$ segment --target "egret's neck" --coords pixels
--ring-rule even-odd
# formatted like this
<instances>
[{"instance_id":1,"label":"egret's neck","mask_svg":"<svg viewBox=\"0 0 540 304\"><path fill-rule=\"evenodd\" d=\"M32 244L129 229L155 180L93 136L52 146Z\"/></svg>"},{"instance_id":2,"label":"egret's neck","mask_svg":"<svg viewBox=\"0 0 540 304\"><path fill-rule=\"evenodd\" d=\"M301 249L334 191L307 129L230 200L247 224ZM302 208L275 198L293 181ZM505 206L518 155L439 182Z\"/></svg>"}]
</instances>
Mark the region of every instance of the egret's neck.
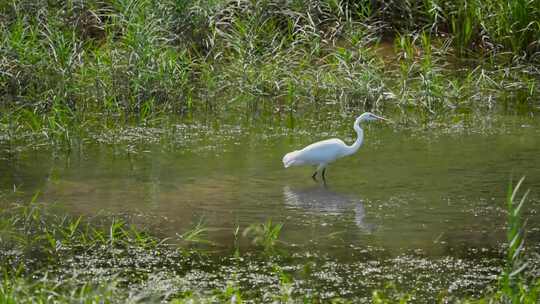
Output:
<instances>
[{"instance_id":1,"label":"egret's neck","mask_svg":"<svg viewBox=\"0 0 540 304\"><path fill-rule=\"evenodd\" d=\"M354 126L354 130L355 130L357 134L357 138L355 142L352 145L348 146L347 150L346 155L350 155L356 152L361 146L363 142L364 133L363 130L360 125L360 120L356 120Z\"/></svg>"}]
</instances>

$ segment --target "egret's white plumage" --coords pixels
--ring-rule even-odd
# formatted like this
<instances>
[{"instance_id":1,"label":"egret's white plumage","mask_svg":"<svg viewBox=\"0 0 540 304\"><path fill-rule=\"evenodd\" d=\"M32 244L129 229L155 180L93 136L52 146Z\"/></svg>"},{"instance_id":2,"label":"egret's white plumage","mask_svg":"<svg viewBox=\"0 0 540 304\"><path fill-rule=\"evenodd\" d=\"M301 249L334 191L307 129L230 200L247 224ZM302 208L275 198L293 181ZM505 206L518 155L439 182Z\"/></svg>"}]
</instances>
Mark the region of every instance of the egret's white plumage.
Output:
<instances>
[{"instance_id":1,"label":"egret's white plumage","mask_svg":"<svg viewBox=\"0 0 540 304\"><path fill-rule=\"evenodd\" d=\"M382 121L386 119L369 112L365 112L356 119L353 127L357 134L357 140L350 146L346 144L341 140L336 138L320 141L307 146L300 150L297 150L286 154L282 159L285 169L291 166L308 165L316 165L318 166L312 177L315 179L318 172L322 171L323 180L325 177L325 169L328 164L339 158L353 154L359 149L363 141L363 130L360 125L362 122L382 119Z\"/></svg>"}]
</instances>

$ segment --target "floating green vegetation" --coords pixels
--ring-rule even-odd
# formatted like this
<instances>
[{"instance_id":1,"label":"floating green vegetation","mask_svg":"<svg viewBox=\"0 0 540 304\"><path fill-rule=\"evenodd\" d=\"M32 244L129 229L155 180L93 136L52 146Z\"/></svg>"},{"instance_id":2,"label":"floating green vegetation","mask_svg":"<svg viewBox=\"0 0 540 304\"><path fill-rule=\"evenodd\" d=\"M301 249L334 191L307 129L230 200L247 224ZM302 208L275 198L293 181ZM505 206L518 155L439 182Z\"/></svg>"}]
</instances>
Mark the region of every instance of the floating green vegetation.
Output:
<instances>
[{"instance_id":1,"label":"floating green vegetation","mask_svg":"<svg viewBox=\"0 0 540 304\"><path fill-rule=\"evenodd\" d=\"M0 286L0 302L5 303L30 303L43 302L70 303L74 302L95 303L154 302L188 303L243 302L316 303L326 302L337 303L371 302L376 303L408 303L429 302L434 299L459 303L537 303L540 292L540 280L534 276L538 261L525 251L521 211L526 199L526 193L519 201L517 196L522 180L514 189L510 188L507 200L508 222L508 244L497 261L478 259L470 261L446 256L439 260L411 255L403 255L386 260L379 252L362 251L365 259L350 264L339 262L313 252L287 254L287 244L277 242L283 225L270 222L247 227L245 234L263 248L240 252L237 247L233 255L215 256L190 246L204 241L205 226L200 222L190 231L182 233L181 243L157 237L128 223L128 217L70 217L51 207L37 203L37 196L28 204L3 204L0 220L0 264L3 270ZM237 243L238 229L233 234Z\"/></svg>"}]
</instances>

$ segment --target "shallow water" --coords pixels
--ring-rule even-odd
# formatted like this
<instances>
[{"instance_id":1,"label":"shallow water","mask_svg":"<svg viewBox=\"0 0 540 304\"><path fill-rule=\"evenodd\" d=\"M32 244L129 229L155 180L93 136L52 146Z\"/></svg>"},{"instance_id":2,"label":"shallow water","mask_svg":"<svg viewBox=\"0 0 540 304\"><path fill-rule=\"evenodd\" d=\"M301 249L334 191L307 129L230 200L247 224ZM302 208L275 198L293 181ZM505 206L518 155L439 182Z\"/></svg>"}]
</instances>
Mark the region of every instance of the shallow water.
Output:
<instances>
[{"instance_id":1,"label":"shallow water","mask_svg":"<svg viewBox=\"0 0 540 304\"><path fill-rule=\"evenodd\" d=\"M370 124L365 127L365 143L357 154L338 161L327 169L327 185L311 180L312 167L282 168L281 159L285 153L324 138L339 137L351 144L355 135L351 127L354 116L328 114L316 118L263 120L239 119L235 122L215 120L164 124L159 127L123 127L103 133L92 133L67 153L61 146L4 142L0 144L1 201L29 201L35 192L40 192L39 200L72 214L127 216L134 223L147 226L154 232L186 245L178 236L199 224L208 229L200 237L212 242L190 244L213 253L210 259L167 250L155 255L135 246L122 254L109 256L110 251L95 249L52 266L48 271L59 276L76 273L78 277L102 281L121 278L130 289L151 294L175 296L189 290L208 292L213 289L225 289L231 281L257 302L272 302L264 296L281 291L278 268L294 278L293 293L299 296L310 295L324 299L340 296L362 303L371 303L371 292L393 282L399 291L412 294L415 302L430 303L435 297L450 300L455 296L479 296L494 283L504 261L505 217L504 202L509 182L528 176L522 188L531 190L524 212L527 219L527 251L540 253L540 121L520 116L497 116L474 120L465 116L448 124L407 123L394 116L395 124ZM269 257L254 248L249 237L242 236L242 231L250 225L268 220L284 224L277 249ZM538 261L533 259L528 271L531 276L540 276Z\"/></svg>"},{"instance_id":2,"label":"shallow water","mask_svg":"<svg viewBox=\"0 0 540 304\"><path fill-rule=\"evenodd\" d=\"M196 123L171 125L168 129L144 128L126 128L116 133L96 135L95 140L102 144L88 143L67 154L41 148L3 154L0 164L3 176L0 182L5 194L15 187L27 196L39 190L41 202L54 202L73 214L133 214L146 219L159 232L169 236L183 233L200 222L209 229L206 237L215 243L216 250L229 249L234 245L234 230L270 219L285 224L280 238L293 249L318 251L340 259L352 259L351 249L380 248L392 256L414 251L435 257L451 255L461 256L473 249L487 250L499 247L504 240L505 218L503 204L509 181L527 175L524 187L532 190L526 212L529 219L529 238L534 244L540 241L539 191L540 187L540 133L537 121L511 117L500 117L494 122L486 122L469 125L459 122L449 126L428 126L419 130L396 124L392 125L372 124L366 127L365 143L357 154L338 161L327 169L327 186L311 180L312 167L283 168L281 162L282 155L317 140L337 136L350 143L354 140L350 116L321 123L314 119L294 127L270 127L264 122L241 124ZM248 246L250 241L242 237L239 245Z\"/></svg>"}]
</instances>

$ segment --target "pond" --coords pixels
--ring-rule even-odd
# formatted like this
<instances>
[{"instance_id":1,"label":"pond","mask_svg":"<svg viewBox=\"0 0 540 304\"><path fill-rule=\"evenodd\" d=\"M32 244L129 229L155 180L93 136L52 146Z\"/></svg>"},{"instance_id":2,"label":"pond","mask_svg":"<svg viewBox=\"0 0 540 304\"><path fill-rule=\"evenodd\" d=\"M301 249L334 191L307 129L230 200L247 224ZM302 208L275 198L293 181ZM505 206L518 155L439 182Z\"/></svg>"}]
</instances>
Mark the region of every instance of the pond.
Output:
<instances>
[{"instance_id":1,"label":"pond","mask_svg":"<svg viewBox=\"0 0 540 304\"><path fill-rule=\"evenodd\" d=\"M330 137L338 137L349 143L354 142L353 116L323 120L308 119L292 128L289 121L271 125L268 121L230 123L213 121L171 124L167 129L135 127L98 135L88 143L78 146L70 153L60 153L47 147L4 153L0 165L2 173L1 184L6 193L15 187L29 197L40 190L40 201L55 203L71 214L131 214L152 226L154 230L166 236L175 237L200 223L208 229L206 238L212 242L210 249L224 254L230 252L235 243L234 230L242 231L251 224L265 222L284 223L280 238L287 250L300 256L319 255L340 265L353 265L358 262L385 260L397 272L405 272L401 257L413 255L437 263L449 258L464 261L458 268L464 274L468 268L493 266L486 258L496 258L505 238L505 219L504 202L510 182L526 176L524 188L531 190L525 213L528 219L528 243L538 250L540 241L540 157L539 122L524 117L502 116L479 122L458 122L448 125L427 125L417 129L398 122L391 124L371 123L365 127L365 143L356 154L333 163L327 168L327 185L312 181L312 167L283 168L281 158L287 152L298 149L312 142ZM251 250L249 238L239 238L241 250ZM412 274L419 267L418 260L410 265ZM342 277L350 276L354 271L343 270Z\"/></svg>"}]
</instances>

